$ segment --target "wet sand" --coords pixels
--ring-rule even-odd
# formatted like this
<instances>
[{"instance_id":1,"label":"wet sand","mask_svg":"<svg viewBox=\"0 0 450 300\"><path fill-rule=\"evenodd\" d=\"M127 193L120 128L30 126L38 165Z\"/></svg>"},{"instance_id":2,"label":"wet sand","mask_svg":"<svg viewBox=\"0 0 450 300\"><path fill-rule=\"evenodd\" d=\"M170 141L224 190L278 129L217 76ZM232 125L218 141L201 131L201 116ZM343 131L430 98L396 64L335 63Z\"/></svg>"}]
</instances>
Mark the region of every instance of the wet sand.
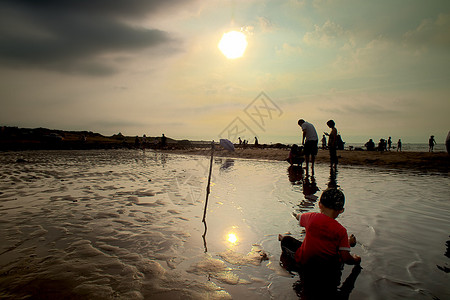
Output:
<instances>
[{"instance_id":1,"label":"wet sand","mask_svg":"<svg viewBox=\"0 0 450 300\"><path fill-rule=\"evenodd\" d=\"M450 169L450 156L445 152L397 152L391 151L383 152L338 150L339 165L346 166L359 166L379 168L412 170L422 172L431 172L448 173ZM233 152L224 150L219 146L215 151L214 156L219 157L244 158L249 159L269 160L282 161L288 157L289 149L272 148L257 148L251 147L244 149L238 148ZM210 149L198 148L187 149L165 150L170 153L202 155L210 155ZM329 164L329 154L328 150L320 150L316 158L316 163L321 164Z\"/></svg>"}]
</instances>

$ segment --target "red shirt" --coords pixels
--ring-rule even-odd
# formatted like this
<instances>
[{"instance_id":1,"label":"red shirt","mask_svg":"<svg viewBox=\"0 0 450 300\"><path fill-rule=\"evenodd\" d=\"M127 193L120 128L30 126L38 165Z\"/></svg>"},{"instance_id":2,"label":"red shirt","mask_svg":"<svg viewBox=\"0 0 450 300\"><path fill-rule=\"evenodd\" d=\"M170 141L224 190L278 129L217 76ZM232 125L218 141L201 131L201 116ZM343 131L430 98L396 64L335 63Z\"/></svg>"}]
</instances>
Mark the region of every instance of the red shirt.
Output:
<instances>
[{"instance_id":1,"label":"red shirt","mask_svg":"<svg viewBox=\"0 0 450 300\"><path fill-rule=\"evenodd\" d=\"M296 250L295 259L296 261L304 264L312 258L318 258L327 260L339 257L339 250L345 250L350 251L350 246L348 241L348 237L346 229L334 219L322 213L303 213L300 218L300 226L305 227L306 231L306 236L300 248Z\"/></svg>"}]
</instances>

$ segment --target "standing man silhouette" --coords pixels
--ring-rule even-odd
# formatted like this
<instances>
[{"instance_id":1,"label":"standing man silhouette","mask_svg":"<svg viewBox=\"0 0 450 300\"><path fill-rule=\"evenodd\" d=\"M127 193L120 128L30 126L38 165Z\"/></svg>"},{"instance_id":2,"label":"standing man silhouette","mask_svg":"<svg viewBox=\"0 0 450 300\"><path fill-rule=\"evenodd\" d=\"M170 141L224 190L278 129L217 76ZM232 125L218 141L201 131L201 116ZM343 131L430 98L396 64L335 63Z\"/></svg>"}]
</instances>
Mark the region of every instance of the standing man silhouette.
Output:
<instances>
[{"instance_id":1,"label":"standing man silhouette","mask_svg":"<svg viewBox=\"0 0 450 300\"><path fill-rule=\"evenodd\" d=\"M302 129L303 134L302 141L302 145L304 145L304 150L306 165L306 174L308 174L308 169L310 159L311 161L311 167L312 175L314 175L314 167L315 157L318 152L318 136L314 126L310 123L302 119L298 120L298 124Z\"/></svg>"}]
</instances>

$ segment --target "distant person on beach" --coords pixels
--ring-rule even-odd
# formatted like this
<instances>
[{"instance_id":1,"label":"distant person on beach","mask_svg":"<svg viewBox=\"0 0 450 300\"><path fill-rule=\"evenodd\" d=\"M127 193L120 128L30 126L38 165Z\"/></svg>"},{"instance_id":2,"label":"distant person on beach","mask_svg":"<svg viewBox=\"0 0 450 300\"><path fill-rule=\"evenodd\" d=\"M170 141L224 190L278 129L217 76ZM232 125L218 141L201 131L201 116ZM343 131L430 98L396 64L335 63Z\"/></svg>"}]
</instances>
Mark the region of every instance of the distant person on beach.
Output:
<instances>
[{"instance_id":1,"label":"distant person on beach","mask_svg":"<svg viewBox=\"0 0 450 300\"><path fill-rule=\"evenodd\" d=\"M372 139L369 139L368 143L367 141L365 145L365 146L368 152L369 151L374 151L375 149L375 144Z\"/></svg>"},{"instance_id":2,"label":"distant person on beach","mask_svg":"<svg viewBox=\"0 0 450 300\"><path fill-rule=\"evenodd\" d=\"M161 146L162 148L166 147L167 143L167 139L164 134L162 134L161 141Z\"/></svg>"},{"instance_id":3,"label":"distant person on beach","mask_svg":"<svg viewBox=\"0 0 450 300\"><path fill-rule=\"evenodd\" d=\"M434 146L436 143L436 142L433 135L431 135L429 141L429 152L433 152Z\"/></svg>"},{"instance_id":4,"label":"distant person on beach","mask_svg":"<svg viewBox=\"0 0 450 300\"><path fill-rule=\"evenodd\" d=\"M138 136L136 136L135 139L135 144L134 142L135 148L139 148L140 146L140 141Z\"/></svg>"},{"instance_id":5,"label":"distant person on beach","mask_svg":"<svg viewBox=\"0 0 450 300\"><path fill-rule=\"evenodd\" d=\"M258 140L258 139L256 136L255 139L254 145L257 146L259 145Z\"/></svg>"},{"instance_id":6,"label":"distant person on beach","mask_svg":"<svg viewBox=\"0 0 450 300\"><path fill-rule=\"evenodd\" d=\"M146 140L146 135L144 134L142 138L142 146L143 150L145 150L147 141Z\"/></svg>"},{"instance_id":7,"label":"distant person on beach","mask_svg":"<svg viewBox=\"0 0 450 300\"><path fill-rule=\"evenodd\" d=\"M392 142L391 137L389 137L387 143L389 152L391 150Z\"/></svg>"},{"instance_id":8,"label":"distant person on beach","mask_svg":"<svg viewBox=\"0 0 450 300\"><path fill-rule=\"evenodd\" d=\"M378 148L377 150L381 152L385 151L386 149L386 140L384 139L380 139L379 143L378 144Z\"/></svg>"},{"instance_id":9,"label":"distant person on beach","mask_svg":"<svg viewBox=\"0 0 450 300\"><path fill-rule=\"evenodd\" d=\"M397 143L397 152L400 151L401 153L402 149L402 142L400 138Z\"/></svg>"},{"instance_id":10,"label":"distant person on beach","mask_svg":"<svg viewBox=\"0 0 450 300\"><path fill-rule=\"evenodd\" d=\"M356 245L356 238L352 235L348 237L347 231L336 219L344 210L345 197L342 191L336 188L328 188L322 193L319 203L320 213L312 212L300 214L294 214L301 227L305 227L306 233L303 242L296 239L290 236L280 234L278 238L281 243L282 254L280 259L283 265L288 269L295 271L299 271L306 285L310 285L323 288L322 291L335 291L340 280L343 264L356 265L360 264L361 260L359 256L350 253L350 247Z\"/></svg>"},{"instance_id":11,"label":"distant person on beach","mask_svg":"<svg viewBox=\"0 0 450 300\"><path fill-rule=\"evenodd\" d=\"M342 139L341 135L339 134L337 134L336 142L337 146L337 149L340 150L344 150L344 147L345 143Z\"/></svg>"},{"instance_id":12,"label":"distant person on beach","mask_svg":"<svg viewBox=\"0 0 450 300\"><path fill-rule=\"evenodd\" d=\"M311 123L307 122L302 119L298 120L298 124L302 129L303 134L302 141L302 145L304 145L304 150L306 165L306 174L308 174L308 169L310 158L311 160L311 166L312 174L314 174L314 167L315 157L318 152L318 136L316 131L314 127Z\"/></svg>"},{"instance_id":13,"label":"distant person on beach","mask_svg":"<svg viewBox=\"0 0 450 300\"><path fill-rule=\"evenodd\" d=\"M327 146L327 140L325 134L324 134L321 141L322 143L322 149L325 150Z\"/></svg>"},{"instance_id":14,"label":"distant person on beach","mask_svg":"<svg viewBox=\"0 0 450 300\"><path fill-rule=\"evenodd\" d=\"M238 137L239 146L240 145L242 144L242 141L240 137Z\"/></svg>"},{"instance_id":15,"label":"distant person on beach","mask_svg":"<svg viewBox=\"0 0 450 300\"><path fill-rule=\"evenodd\" d=\"M331 128L331 132L329 134L325 134L329 136L328 141L328 147L330 155L330 167L335 168L336 170L338 162L337 151L337 130L335 127L335 123L332 119L327 122L327 127Z\"/></svg>"},{"instance_id":16,"label":"distant person on beach","mask_svg":"<svg viewBox=\"0 0 450 300\"><path fill-rule=\"evenodd\" d=\"M450 153L450 132L449 130L446 140L446 148L449 155Z\"/></svg>"}]
</instances>

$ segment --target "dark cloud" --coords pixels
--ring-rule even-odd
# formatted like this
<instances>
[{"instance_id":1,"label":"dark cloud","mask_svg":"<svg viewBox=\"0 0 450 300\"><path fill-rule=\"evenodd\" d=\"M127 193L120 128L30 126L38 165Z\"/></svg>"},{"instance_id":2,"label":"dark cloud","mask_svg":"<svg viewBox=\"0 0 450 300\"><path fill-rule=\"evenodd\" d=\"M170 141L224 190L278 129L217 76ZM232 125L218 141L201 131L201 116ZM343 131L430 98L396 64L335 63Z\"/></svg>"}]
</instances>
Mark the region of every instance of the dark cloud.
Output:
<instances>
[{"instance_id":1,"label":"dark cloud","mask_svg":"<svg viewBox=\"0 0 450 300\"><path fill-rule=\"evenodd\" d=\"M112 1L106 0L76 0L68 1L50 0L44 1L22 0L0 1L0 64L6 66L55 70L60 72L81 73L95 75L107 75L118 71L110 59L128 53L137 53L142 50L158 47L170 47L174 39L169 33L155 28L146 28L129 25L145 17L149 18L156 13L167 13L190 1L172 0L159 1L131 0Z\"/></svg>"}]
</instances>

